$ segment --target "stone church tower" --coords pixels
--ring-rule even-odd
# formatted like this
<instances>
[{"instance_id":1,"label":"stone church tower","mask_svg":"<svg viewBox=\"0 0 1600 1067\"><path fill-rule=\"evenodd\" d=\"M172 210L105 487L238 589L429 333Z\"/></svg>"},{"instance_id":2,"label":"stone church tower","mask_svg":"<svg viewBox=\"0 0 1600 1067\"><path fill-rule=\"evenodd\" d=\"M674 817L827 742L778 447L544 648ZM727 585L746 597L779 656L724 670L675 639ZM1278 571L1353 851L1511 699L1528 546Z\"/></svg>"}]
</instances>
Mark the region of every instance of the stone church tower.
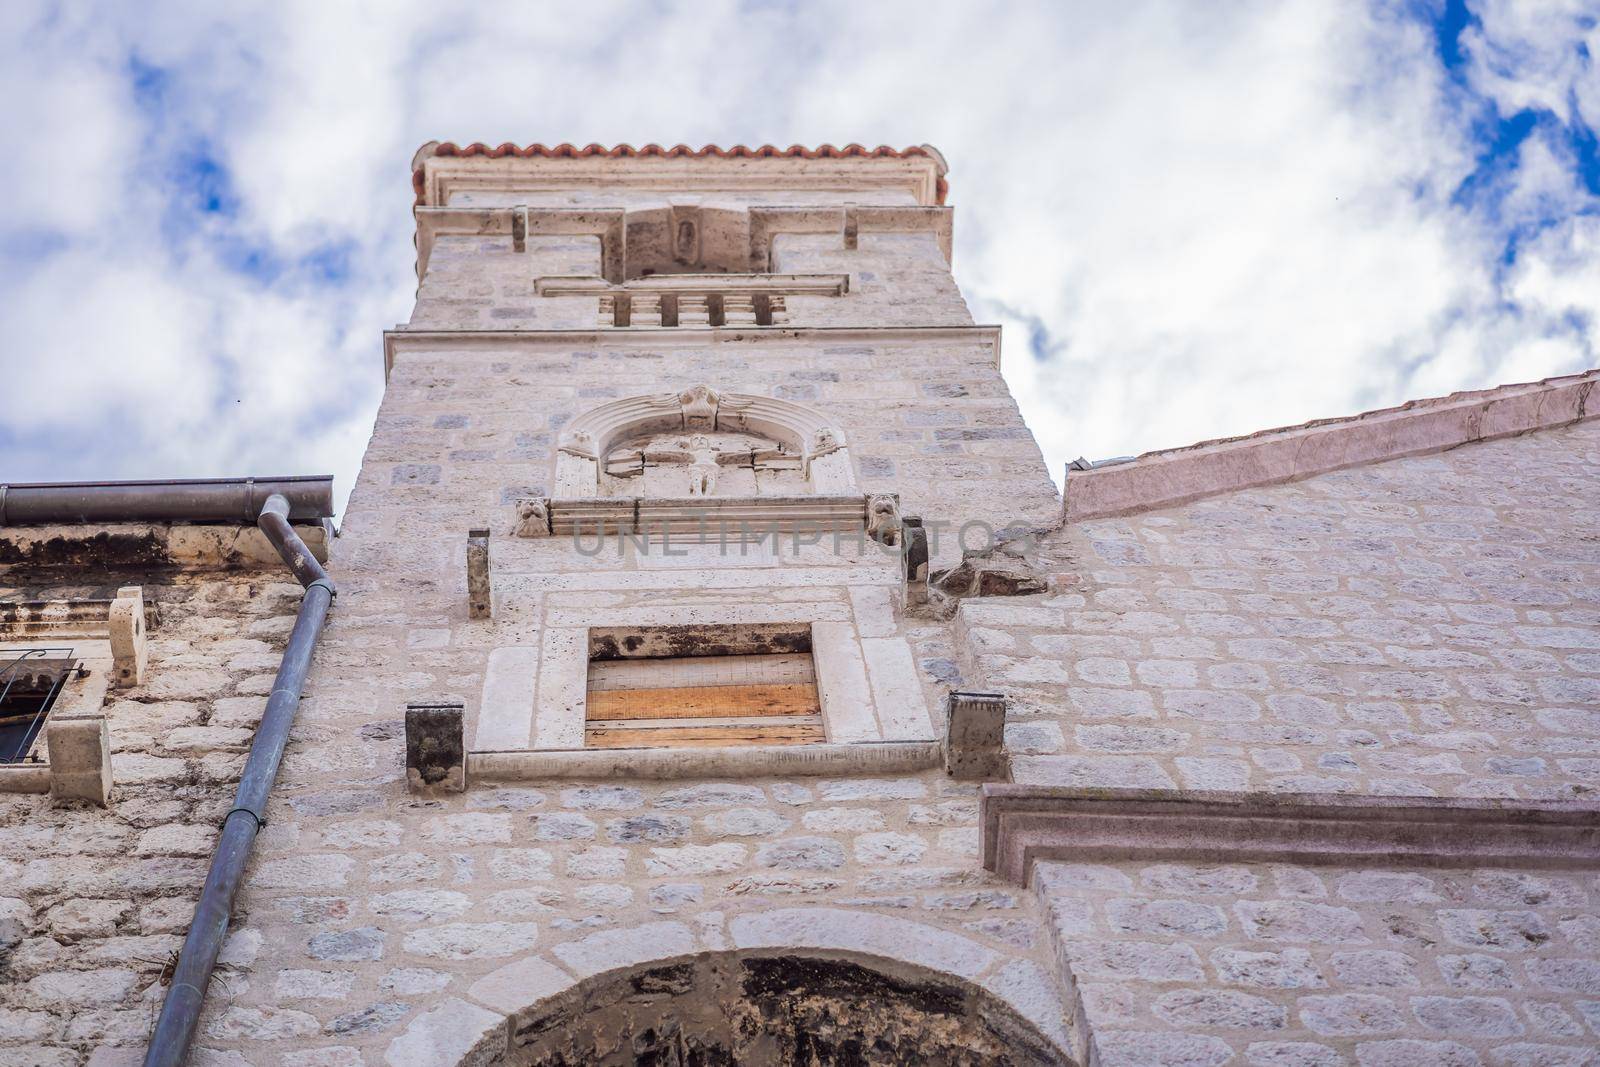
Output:
<instances>
[{"instance_id":1,"label":"stone church tower","mask_svg":"<svg viewBox=\"0 0 1600 1067\"><path fill-rule=\"evenodd\" d=\"M974 322L953 280L945 162L934 149L590 149L428 144L413 161L418 287L412 320L384 334L387 388L362 471L336 538L327 479L3 487L0 510L5 690L0 701L0 1066L425 1067L690 1064L1471 1065L1593 1064L1600 1026L1600 478L1594 372L1067 470L1063 500L1000 375L1000 330Z\"/></svg>"}]
</instances>

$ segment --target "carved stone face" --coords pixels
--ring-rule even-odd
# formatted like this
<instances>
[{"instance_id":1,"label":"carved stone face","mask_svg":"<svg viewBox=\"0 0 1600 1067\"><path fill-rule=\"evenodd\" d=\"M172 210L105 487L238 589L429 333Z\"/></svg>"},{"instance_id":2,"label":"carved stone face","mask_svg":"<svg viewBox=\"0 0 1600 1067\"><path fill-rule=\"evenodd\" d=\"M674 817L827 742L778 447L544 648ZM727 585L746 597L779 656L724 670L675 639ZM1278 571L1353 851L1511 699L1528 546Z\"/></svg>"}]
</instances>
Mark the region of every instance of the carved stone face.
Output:
<instances>
[{"instance_id":1,"label":"carved stone face","mask_svg":"<svg viewBox=\"0 0 1600 1067\"><path fill-rule=\"evenodd\" d=\"M586 455L593 455L596 447L594 437L590 432L583 430L577 430L568 434L564 440L562 447L574 452Z\"/></svg>"},{"instance_id":2,"label":"carved stone face","mask_svg":"<svg viewBox=\"0 0 1600 1067\"><path fill-rule=\"evenodd\" d=\"M812 453L819 454L835 450L839 447L839 441L835 432L826 426L815 431L812 441Z\"/></svg>"},{"instance_id":3,"label":"carved stone face","mask_svg":"<svg viewBox=\"0 0 1600 1067\"><path fill-rule=\"evenodd\" d=\"M711 428L715 425L720 396L717 391L706 385L700 384L686 389L679 394L679 401L682 407L682 417L685 428Z\"/></svg>"}]
</instances>

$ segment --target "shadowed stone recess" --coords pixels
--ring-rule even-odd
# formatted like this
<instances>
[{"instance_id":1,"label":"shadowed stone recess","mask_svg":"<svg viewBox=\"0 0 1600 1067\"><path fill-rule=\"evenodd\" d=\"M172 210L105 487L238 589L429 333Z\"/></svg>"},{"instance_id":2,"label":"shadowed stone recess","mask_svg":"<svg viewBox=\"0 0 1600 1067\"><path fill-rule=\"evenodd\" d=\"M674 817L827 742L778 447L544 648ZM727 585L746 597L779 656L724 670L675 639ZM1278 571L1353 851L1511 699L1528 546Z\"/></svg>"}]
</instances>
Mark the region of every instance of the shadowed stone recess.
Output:
<instances>
[{"instance_id":1,"label":"shadowed stone recess","mask_svg":"<svg viewBox=\"0 0 1600 1067\"><path fill-rule=\"evenodd\" d=\"M521 1067L849 1067L913 1065L1028 1067L1071 1064L1038 1030L993 996L953 978L895 964L893 974L849 960L811 956L718 954L681 962L648 966L599 976L512 1018L509 1049L502 1056L469 1062Z\"/></svg>"}]
</instances>

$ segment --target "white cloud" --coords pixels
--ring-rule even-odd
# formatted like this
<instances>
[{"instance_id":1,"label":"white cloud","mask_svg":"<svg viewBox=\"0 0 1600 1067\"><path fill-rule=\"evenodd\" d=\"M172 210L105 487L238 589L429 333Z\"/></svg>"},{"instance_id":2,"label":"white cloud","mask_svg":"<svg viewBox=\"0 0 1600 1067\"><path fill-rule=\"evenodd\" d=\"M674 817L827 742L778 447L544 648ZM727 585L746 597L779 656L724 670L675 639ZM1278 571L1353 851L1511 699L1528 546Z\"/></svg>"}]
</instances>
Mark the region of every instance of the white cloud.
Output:
<instances>
[{"instance_id":1,"label":"white cloud","mask_svg":"<svg viewBox=\"0 0 1600 1067\"><path fill-rule=\"evenodd\" d=\"M1379 2L1371 11L1323 3L1002 5L704 3L549 5L330 4L305 1L230 11L182 4L6 10L0 88L34 103L1 119L14 152L0 308L11 405L0 440L5 477L182 475L333 470L348 490L382 386L379 330L405 318L412 290L408 160L423 140L937 144L951 162L959 276L980 319L1006 322L1006 370L1055 473L1069 457L1119 454L1589 366L1600 343L1600 230L1570 146L1543 132L1524 141L1495 197L1454 198L1482 149L1474 123L1532 105L1593 126L1600 107L1595 68L1575 47L1600 55L1600 30L1582 20L1584 5L1494 3L1461 41L1469 63L1459 84L1440 66L1431 29ZM228 172L236 211L203 219L173 191L173 161L202 147ZM349 274L330 285L299 258L316 248L343 250ZM133 93L134 64L159 70L159 105ZM1501 262L1511 227L1521 227L1516 262ZM1029 353L1032 329L1049 339L1048 359ZM69 463L40 442L76 442Z\"/></svg>"}]
</instances>

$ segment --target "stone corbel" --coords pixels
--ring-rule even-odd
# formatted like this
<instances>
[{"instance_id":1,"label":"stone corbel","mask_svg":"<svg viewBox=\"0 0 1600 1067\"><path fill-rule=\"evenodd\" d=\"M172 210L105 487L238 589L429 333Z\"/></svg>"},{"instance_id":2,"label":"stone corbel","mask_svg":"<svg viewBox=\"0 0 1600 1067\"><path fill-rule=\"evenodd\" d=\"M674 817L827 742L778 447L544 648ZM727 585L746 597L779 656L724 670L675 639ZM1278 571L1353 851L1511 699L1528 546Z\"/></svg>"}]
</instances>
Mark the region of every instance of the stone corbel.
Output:
<instances>
[{"instance_id":1,"label":"stone corbel","mask_svg":"<svg viewBox=\"0 0 1600 1067\"><path fill-rule=\"evenodd\" d=\"M549 500L545 498L521 498L516 503L518 520L513 529L514 536L525 538L546 537L551 533Z\"/></svg>"},{"instance_id":2,"label":"stone corbel","mask_svg":"<svg viewBox=\"0 0 1600 1067\"><path fill-rule=\"evenodd\" d=\"M102 807L108 804L112 786L111 748L107 721L103 715L53 716L47 720L46 737L50 774L50 792L55 799L86 800Z\"/></svg>"},{"instance_id":3,"label":"stone corbel","mask_svg":"<svg viewBox=\"0 0 1600 1067\"><path fill-rule=\"evenodd\" d=\"M902 516L902 557L905 606L909 611L926 607L930 601L929 586L929 568L930 556L927 535L921 517Z\"/></svg>"},{"instance_id":4,"label":"stone corbel","mask_svg":"<svg viewBox=\"0 0 1600 1067\"><path fill-rule=\"evenodd\" d=\"M405 717L406 759L406 780L409 791L426 794L464 791L466 787L466 766L464 736L464 706L458 703L408 704Z\"/></svg>"},{"instance_id":5,"label":"stone corbel","mask_svg":"<svg viewBox=\"0 0 1600 1067\"><path fill-rule=\"evenodd\" d=\"M1008 777L1008 763L1003 742L1007 702L1001 693L957 692L948 694L946 736L944 746L945 768L950 777L967 780L996 780Z\"/></svg>"},{"instance_id":6,"label":"stone corbel","mask_svg":"<svg viewBox=\"0 0 1600 1067\"><path fill-rule=\"evenodd\" d=\"M902 525L898 498L893 494L871 494L866 499L866 532L871 539L886 546L892 547L898 545L901 539Z\"/></svg>"},{"instance_id":7,"label":"stone corbel","mask_svg":"<svg viewBox=\"0 0 1600 1067\"><path fill-rule=\"evenodd\" d=\"M142 684L148 660L148 652L142 586L121 587L108 612L109 641L113 658L112 684L119 688L128 688Z\"/></svg>"},{"instance_id":8,"label":"stone corbel","mask_svg":"<svg viewBox=\"0 0 1600 1067\"><path fill-rule=\"evenodd\" d=\"M469 530L467 554L467 579L469 610L469 617L473 619L485 619L492 616L492 597L489 568L489 543L490 531L486 527Z\"/></svg>"}]
</instances>

